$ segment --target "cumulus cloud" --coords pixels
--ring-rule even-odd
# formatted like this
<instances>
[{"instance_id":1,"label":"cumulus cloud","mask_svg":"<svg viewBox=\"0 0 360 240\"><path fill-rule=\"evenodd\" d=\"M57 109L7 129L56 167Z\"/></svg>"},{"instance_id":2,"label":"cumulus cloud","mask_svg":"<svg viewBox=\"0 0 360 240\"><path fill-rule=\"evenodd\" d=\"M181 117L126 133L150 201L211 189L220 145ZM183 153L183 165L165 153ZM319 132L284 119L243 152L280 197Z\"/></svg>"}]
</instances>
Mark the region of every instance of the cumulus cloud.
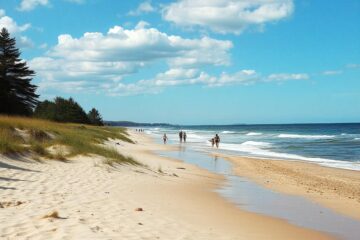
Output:
<instances>
[{"instance_id":1,"label":"cumulus cloud","mask_svg":"<svg viewBox=\"0 0 360 240\"><path fill-rule=\"evenodd\" d=\"M49 5L49 0L22 0L19 7L18 8L19 11L30 11L34 9L39 6L44 6Z\"/></svg>"},{"instance_id":2,"label":"cumulus cloud","mask_svg":"<svg viewBox=\"0 0 360 240\"><path fill-rule=\"evenodd\" d=\"M0 30L1 28L5 28L12 34L18 34L25 31L31 27L31 24L28 23L23 25L18 25L11 17L7 16L5 10L1 9L0 10Z\"/></svg>"},{"instance_id":3,"label":"cumulus cloud","mask_svg":"<svg viewBox=\"0 0 360 240\"><path fill-rule=\"evenodd\" d=\"M133 10L129 12L128 11L128 15L133 16L138 16L144 13L148 13L156 11L156 8L152 6L151 1L146 1L141 3L140 3L137 9Z\"/></svg>"},{"instance_id":4,"label":"cumulus cloud","mask_svg":"<svg viewBox=\"0 0 360 240\"><path fill-rule=\"evenodd\" d=\"M11 35L16 37L17 42L17 46L21 48L27 48L35 46L34 45L33 41L27 37L22 35L22 33L29 29L32 26L28 23L23 25L18 25L11 17L7 16L5 10L1 9L0 10L0 29L5 28L9 31Z\"/></svg>"},{"instance_id":5,"label":"cumulus cloud","mask_svg":"<svg viewBox=\"0 0 360 240\"><path fill-rule=\"evenodd\" d=\"M144 22L140 22L134 29L125 29L120 26L115 26L109 29L106 34L98 32L88 32L79 38L75 38L68 34L63 34L58 37L58 42L54 47L50 48L46 55L32 59L29 63L31 67L35 70L43 81L52 81L53 85L45 84L47 88L54 86L55 82L73 82L74 80L83 81L85 80L90 83L96 82L105 88L110 85L120 80L126 75L138 72L142 68L154 63L163 62L167 63L171 68L184 69L192 69L203 66L214 65L226 65L230 63L229 51L232 47L231 41L218 40L207 37L192 39L173 35L169 35L154 28L146 28L148 24ZM170 72L166 74L174 74L174 72Z\"/></svg>"},{"instance_id":6,"label":"cumulus cloud","mask_svg":"<svg viewBox=\"0 0 360 240\"><path fill-rule=\"evenodd\" d=\"M105 34L98 32L88 32L79 38L73 38L71 35L65 34L58 36L58 44L50 51L49 56L56 58L66 59L70 61L80 61L137 62L149 62L158 59L170 59L172 64L179 65L188 65L188 66L205 63L207 64L224 65L229 63L229 56L228 52L232 47L232 43L229 41L218 40L207 37L203 37L198 39L188 39L172 35L168 35L154 28L142 28L138 25L133 29L128 30L118 26L114 26ZM206 57L212 58L204 60L202 54L206 54Z\"/></svg>"},{"instance_id":7,"label":"cumulus cloud","mask_svg":"<svg viewBox=\"0 0 360 240\"><path fill-rule=\"evenodd\" d=\"M197 26L211 29L212 31L225 34L226 33L230 33L239 34L251 26L263 27L265 23L275 22L288 17L291 15L294 9L294 5L292 0L212 0L208 1L198 0L179 0L175 2L164 6L162 10L162 17L166 20L182 26Z\"/></svg>"}]
</instances>

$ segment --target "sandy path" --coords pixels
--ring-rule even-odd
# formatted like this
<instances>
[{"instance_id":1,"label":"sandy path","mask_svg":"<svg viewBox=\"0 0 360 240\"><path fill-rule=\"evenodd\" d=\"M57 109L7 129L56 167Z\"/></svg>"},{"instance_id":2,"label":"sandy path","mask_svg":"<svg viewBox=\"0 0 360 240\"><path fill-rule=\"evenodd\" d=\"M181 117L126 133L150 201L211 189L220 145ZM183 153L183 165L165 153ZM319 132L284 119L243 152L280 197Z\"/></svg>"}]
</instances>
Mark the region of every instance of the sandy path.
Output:
<instances>
[{"instance_id":1,"label":"sandy path","mask_svg":"<svg viewBox=\"0 0 360 240\"><path fill-rule=\"evenodd\" d=\"M88 157L78 157L67 163L52 161L42 163L21 159L16 160L0 157L0 182L1 202L5 204L0 210L0 239L208 239L329 239L328 237L317 232L296 227L280 220L242 211L220 197L211 191L222 182L220 178L194 166L171 160L154 155L148 150L163 149L164 146L153 144L144 135L136 135L137 144L132 145L111 140L108 145L136 158L149 167L149 169L130 166L120 166L113 168L102 164L102 159L96 156ZM42 218L53 211L58 211L60 218ZM141 207L144 211L134 211ZM156 172L160 168L164 173Z\"/></svg>"}]
</instances>

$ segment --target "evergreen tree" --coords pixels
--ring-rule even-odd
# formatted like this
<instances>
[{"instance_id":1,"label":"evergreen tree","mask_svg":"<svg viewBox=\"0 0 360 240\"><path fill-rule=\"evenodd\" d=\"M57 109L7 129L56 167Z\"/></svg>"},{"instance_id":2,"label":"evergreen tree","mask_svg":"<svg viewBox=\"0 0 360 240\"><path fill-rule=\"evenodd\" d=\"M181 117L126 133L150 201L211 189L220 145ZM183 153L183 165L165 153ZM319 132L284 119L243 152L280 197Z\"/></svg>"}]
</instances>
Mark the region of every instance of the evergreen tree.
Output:
<instances>
[{"instance_id":1,"label":"evergreen tree","mask_svg":"<svg viewBox=\"0 0 360 240\"><path fill-rule=\"evenodd\" d=\"M104 125L103 120L100 114L97 109L93 108L89 111L88 116L88 118L91 124L93 125L102 126Z\"/></svg>"},{"instance_id":2,"label":"evergreen tree","mask_svg":"<svg viewBox=\"0 0 360 240\"><path fill-rule=\"evenodd\" d=\"M89 124L90 122L86 113L78 103L71 98L67 99L69 100L60 97L56 97L53 102L49 101L45 101L38 104L34 112L34 116L40 118L61 122L65 122L80 123Z\"/></svg>"},{"instance_id":3,"label":"evergreen tree","mask_svg":"<svg viewBox=\"0 0 360 240\"><path fill-rule=\"evenodd\" d=\"M0 33L0 114L30 115L38 102L39 95L35 93L37 86L30 84L35 73L34 71L29 69L25 61L20 59L20 52L18 48L16 48L16 43L15 38L11 38L9 32L3 27Z\"/></svg>"},{"instance_id":4,"label":"evergreen tree","mask_svg":"<svg viewBox=\"0 0 360 240\"><path fill-rule=\"evenodd\" d=\"M51 120L56 120L56 107L55 103L47 100L44 101L39 103L36 107L34 112L34 116L38 118L41 118Z\"/></svg>"}]
</instances>

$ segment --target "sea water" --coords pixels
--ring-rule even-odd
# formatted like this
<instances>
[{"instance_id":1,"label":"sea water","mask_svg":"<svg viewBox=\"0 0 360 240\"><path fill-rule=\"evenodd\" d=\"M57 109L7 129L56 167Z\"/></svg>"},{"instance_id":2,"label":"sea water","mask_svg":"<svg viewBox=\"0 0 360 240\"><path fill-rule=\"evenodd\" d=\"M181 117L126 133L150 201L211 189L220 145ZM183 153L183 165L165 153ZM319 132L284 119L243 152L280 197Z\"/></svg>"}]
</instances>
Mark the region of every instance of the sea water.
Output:
<instances>
[{"instance_id":1,"label":"sea water","mask_svg":"<svg viewBox=\"0 0 360 240\"><path fill-rule=\"evenodd\" d=\"M274 159L300 160L305 161L315 162L321 165L354 170L360 170L360 124L295 124L273 125L239 125L177 126L158 128L145 128L146 132L161 140L163 134L166 133L170 143L179 141L178 134L180 130L187 132L187 142L196 150L209 151L213 151L209 140L214 137L215 134L219 134L221 141L218 151L235 155Z\"/></svg>"}]
</instances>

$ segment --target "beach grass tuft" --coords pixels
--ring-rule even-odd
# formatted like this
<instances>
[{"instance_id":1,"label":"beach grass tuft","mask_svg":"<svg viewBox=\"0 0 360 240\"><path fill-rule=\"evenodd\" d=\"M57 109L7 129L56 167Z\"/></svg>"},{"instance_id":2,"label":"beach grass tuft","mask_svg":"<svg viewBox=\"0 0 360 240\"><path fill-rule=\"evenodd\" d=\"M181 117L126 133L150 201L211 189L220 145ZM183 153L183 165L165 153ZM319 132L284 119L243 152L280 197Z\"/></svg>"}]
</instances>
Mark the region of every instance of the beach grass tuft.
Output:
<instances>
[{"instance_id":1,"label":"beach grass tuft","mask_svg":"<svg viewBox=\"0 0 360 240\"><path fill-rule=\"evenodd\" d=\"M32 153L36 158L40 156L49 159L54 159L63 161L71 157L78 155L88 155L93 154L105 157L108 164L113 165L114 163L125 164L138 164L134 159L124 156L115 149L107 148L102 144L109 139L118 139L126 142L133 143L126 132L125 128L103 127L79 124L65 123L59 123L50 121L31 118L3 116L0 115L0 154L22 153ZM51 153L48 148L55 145L64 146L69 150L66 153L62 152Z\"/></svg>"}]
</instances>

